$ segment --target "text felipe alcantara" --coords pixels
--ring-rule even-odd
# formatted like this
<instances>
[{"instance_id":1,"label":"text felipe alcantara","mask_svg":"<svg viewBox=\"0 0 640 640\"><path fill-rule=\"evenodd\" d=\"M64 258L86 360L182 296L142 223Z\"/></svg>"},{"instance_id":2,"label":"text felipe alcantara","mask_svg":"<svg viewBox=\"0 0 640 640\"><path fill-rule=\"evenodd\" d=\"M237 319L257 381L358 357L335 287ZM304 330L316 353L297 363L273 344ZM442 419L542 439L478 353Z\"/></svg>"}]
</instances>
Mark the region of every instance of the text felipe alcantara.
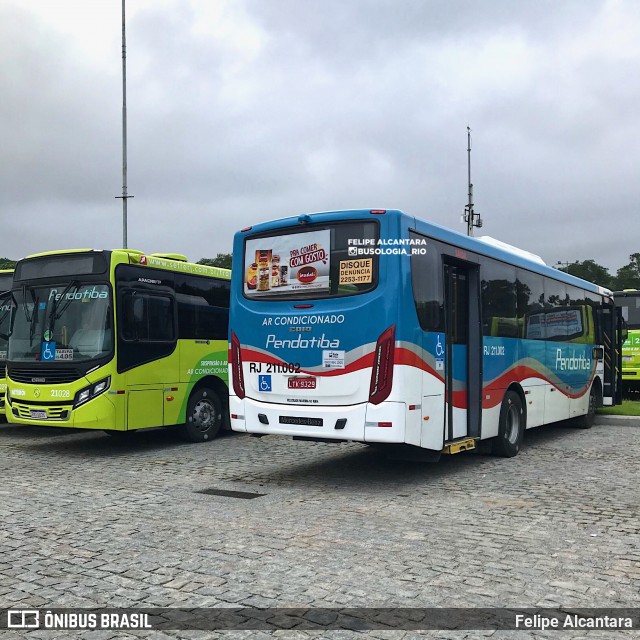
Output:
<instances>
[{"instance_id":1,"label":"text felipe alcantara","mask_svg":"<svg viewBox=\"0 0 640 640\"><path fill-rule=\"evenodd\" d=\"M423 255L427 253L426 240L418 238L408 239L373 239L362 238L358 239L348 239L348 245L347 252L349 256L401 255Z\"/></svg>"},{"instance_id":2,"label":"text felipe alcantara","mask_svg":"<svg viewBox=\"0 0 640 640\"><path fill-rule=\"evenodd\" d=\"M540 614L527 615L517 614L515 617L515 629L522 629L540 630L555 629L633 629L633 619L630 617L619 617L606 615L590 617L586 617L575 614L567 614L564 618L560 617L547 617Z\"/></svg>"}]
</instances>

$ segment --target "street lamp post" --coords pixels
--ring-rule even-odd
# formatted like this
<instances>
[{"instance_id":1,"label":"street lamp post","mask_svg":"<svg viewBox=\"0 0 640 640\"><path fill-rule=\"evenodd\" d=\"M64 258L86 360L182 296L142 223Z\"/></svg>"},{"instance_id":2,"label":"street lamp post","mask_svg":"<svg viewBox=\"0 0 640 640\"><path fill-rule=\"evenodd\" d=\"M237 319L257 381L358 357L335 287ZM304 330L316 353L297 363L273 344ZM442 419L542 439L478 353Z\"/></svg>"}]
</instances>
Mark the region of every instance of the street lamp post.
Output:
<instances>
[{"instance_id":1,"label":"street lamp post","mask_svg":"<svg viewBox=\"0 0 640 640\"><path fill-rule=\"evenodd\" d=\"M483 223L480 214L474 212L473 195L473 185L471 182L471 131L469 126L467 127L468 141L468 146L467 150L468 154L468 202L465 208L463 216L463 221L467 223L467 236L473 236L474 227L481 228Z\"/></svg>"},{"instance_id":2,"label":"street lamp post","mask_svg":"<svg viewBox=\"0 0 640 640\"><path fill-rule=\"evenodd\" d=\"M115 198L122 198L123 210L123 248L128 248L127 225L127 200L135 196L128 195L127 190L127 117L126 94L126 31L125 8L125 0L122 0L122 172L123 178L122 195Z\"/></svg>"}]
</instances>

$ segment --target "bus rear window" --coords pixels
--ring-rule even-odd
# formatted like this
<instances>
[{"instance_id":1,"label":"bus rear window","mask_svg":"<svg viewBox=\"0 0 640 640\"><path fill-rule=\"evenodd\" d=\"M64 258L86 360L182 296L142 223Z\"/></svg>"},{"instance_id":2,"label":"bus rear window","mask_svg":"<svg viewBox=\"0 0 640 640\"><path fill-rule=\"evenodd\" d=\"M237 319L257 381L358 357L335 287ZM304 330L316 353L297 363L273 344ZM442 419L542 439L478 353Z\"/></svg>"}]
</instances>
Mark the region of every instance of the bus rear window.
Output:
<instances>
[{"instance_id":1,"label":"bus rear window","mask_svg":"<svg viewBox=\"0 0 640 640\"><path fill-rule=\"evenodd\" d=\"M266 300L316 299L354 295L373 290L377 283L377 256L358 256L358 250L376 243L379 237L378 223L373 221L361 222L352 222L284 229L279 232L250 237L245 241L243 291L246 298Z\"/></svg>"}]
</instances>

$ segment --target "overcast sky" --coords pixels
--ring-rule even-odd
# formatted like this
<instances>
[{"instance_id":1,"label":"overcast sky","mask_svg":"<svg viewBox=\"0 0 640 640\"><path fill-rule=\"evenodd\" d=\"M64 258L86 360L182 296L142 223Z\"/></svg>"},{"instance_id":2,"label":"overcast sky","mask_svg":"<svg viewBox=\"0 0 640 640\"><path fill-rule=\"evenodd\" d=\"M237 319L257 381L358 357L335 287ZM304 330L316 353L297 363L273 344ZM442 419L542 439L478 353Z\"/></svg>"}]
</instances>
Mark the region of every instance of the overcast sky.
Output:
<instances>
[{"instance_id":1,"label":"overcast sky","mask_svg":"<svg viewBox=\"0 0 640 640\"><path fill-rule=\"evenodd\" d=\"M640 194L640 1L626 0L127 0L128 152L129 246L148 252L180 252L195 260L231 250L233 232L253 223L306 212L353 208L397 208L465 233L461 217L467 198L467 124L472 128L472 174L476 209L485 221L481 232L541 255L550 265L560 261L593 259L616 272L640 246L637 229ZM75 247L117 248L122 242L122 148L121 2L113 0L0 0L0 255L16 259L40 251Z\"/></svg>"}]
</instances>

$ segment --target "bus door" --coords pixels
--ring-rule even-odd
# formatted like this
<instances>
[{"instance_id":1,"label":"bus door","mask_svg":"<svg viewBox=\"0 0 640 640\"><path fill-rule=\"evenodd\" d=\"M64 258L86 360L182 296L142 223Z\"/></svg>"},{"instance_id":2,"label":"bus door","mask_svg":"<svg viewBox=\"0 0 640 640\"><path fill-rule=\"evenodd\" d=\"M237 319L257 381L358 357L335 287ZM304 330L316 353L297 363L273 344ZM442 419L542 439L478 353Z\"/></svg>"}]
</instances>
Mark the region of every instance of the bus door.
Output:
<instances>
[{"instance_id":1,"label":"bus door","mask_svg":"<svg viewBox=\"0 0 640 640\"><path fill-rule=\"evenodd\" d=\"M622 334L621 327L621 310L610 304L606 304L598 310L599 321L602 334L602 343L604 347L604 370L603 393L603 405L608 406L617 404L621 398L620 394L621 380L621 338Z\"/></svg>"},{"instance_id":2,"label":"bus door","mask_svg":"<svg viewBox=\"0 0 640 640\"><path fill-rule=\"evenodd\" d=\"M122 264L118 270L119 281L118 286L118 372L126 375L127 405L127 429L132 430L165 425L164 412L166 389L171 389L179 378L178 365L176 306L174 297L168 287L160 290L160 285L150 285L143 283L130 284L122 281L127 275L139 276L140 268ZM148 278L148 272L143 273Z\"/></svg>"},{"instance_id":3,"label":"bus door","mask_svg":"<svg viewBox=\"0 0 640 640\"><path fill-rule=\"evenodd\" d=\"M456 262L444 262L445 338L445 442L466 436L480 437L481 400L482 383L481 378L481 342L479 314L479 270L476 265Z\"/></svg>"},{"instance_id":4,"label":"bus door","mask_svg":"<svg viewBox=\"0 0 640 640\"><path fill-rule=\"evenodd\" d=\"M628 337L628 332L626 324L622 314L622 307L615 307L616 317L616 350L617 348L616 359L617 375L615 376L616 384L614 402L617 405L622 404L622 390L623 386L622 375L622 346Z\"/></svg>"}]
</instances>

